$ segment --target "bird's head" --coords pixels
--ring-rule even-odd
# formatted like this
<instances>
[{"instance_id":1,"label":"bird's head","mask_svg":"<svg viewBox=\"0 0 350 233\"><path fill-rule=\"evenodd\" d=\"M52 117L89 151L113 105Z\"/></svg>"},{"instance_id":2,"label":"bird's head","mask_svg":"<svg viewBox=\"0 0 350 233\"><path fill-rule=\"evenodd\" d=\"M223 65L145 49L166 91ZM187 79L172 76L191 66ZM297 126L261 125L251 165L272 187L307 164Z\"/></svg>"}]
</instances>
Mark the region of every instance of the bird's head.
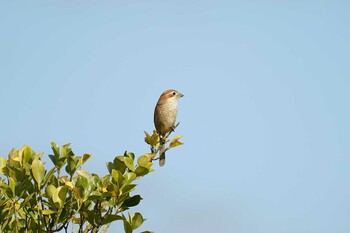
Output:
<instances>
[{"instance_id":1,"label":"bird's head","mask_svg":"<svg viewBox=\"0 0 350 233\"><path fill-rule=\"evenodd\" d=\"M169 90L167 90L162 93L159 99L159 102L172 101L176 101L180 98L184 96L183 94L175 90L171 89Z\"/></svg>"}]
</instances>

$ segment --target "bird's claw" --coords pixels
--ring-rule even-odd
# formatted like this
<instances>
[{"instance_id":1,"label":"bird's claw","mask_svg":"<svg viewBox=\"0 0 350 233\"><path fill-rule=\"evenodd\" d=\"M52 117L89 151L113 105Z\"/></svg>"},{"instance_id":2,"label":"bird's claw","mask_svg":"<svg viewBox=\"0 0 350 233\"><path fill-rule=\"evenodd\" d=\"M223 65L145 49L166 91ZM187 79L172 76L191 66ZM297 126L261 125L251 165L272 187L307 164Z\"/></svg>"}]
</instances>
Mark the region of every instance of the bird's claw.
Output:
<instances>
[{"instance_id":1,"label":"bird's claw","mask_svg":"<svg viewBox=\"0 0 350 233\"><path fill-rule=\"evenodd\" d=\"M166 140L166 138L160 137L160 142L161 144L165 144Z\"/></svg>"}]
</instances>

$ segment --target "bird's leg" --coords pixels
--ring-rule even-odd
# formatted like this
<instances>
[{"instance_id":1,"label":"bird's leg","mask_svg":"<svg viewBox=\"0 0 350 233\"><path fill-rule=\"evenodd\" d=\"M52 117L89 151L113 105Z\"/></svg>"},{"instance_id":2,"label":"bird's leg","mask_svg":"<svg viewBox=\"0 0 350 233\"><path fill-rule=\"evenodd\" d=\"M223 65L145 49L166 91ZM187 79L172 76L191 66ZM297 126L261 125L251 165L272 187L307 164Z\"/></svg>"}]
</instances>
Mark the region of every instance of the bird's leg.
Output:
<instances>
[{"instance_id":1,"label":"bird's leg","mask_svg":"<svg viewBox=\"0 0 350 233\"><path fill-rule=\"evenodd\" d=\"M172 132L175 132L175 130L178 126L180 123L179 121L178 123L170 128L170 130L165 137L166 140L170 135Z\"/></svg>"},{"instance_id":2,"label":"bird's leg","mask_svg":"<svg viewBox=\"0 0 350 233\"><path fill-rule=\"evenodd\" d=\"M166 143L166 137L160 136L160 144L163 145Z\"/></svg>"}]
</instances>

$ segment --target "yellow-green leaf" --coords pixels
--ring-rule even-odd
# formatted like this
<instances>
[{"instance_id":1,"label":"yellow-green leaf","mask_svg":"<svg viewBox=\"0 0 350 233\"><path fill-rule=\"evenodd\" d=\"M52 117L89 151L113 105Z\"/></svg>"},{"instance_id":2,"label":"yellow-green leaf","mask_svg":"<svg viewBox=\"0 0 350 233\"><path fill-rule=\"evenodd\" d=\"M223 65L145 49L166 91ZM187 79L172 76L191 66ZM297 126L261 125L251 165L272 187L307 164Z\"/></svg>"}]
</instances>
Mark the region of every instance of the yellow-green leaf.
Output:
<instances>
[{"instance_id":1,"label":"yellow-green leaf","mask_svg":"<svg viewBox=\"0 0 350 233\"><path fill-rule=\"evenodd\" d=\"M46 185L47 183L50 179L56 170L56 167L54 167L49 171L47 172L45 176L43 181L43 185Z\"/></svg>"},{"instance_id":2,"label":"yellow-green leaf","mask_svg":"<svg viewBox=\"0 0 350 233\"><path fill-rule=\"evenodd\" d=\"M82 187L76 187L74 190L74 197L79 201L83 200L82 199Z\"/></svg>"},{"instance_id":3,"label":"yellow-green leaf","mask_svg":"<svg viewBox=\"0 0 350 233\"><path fill-rule=\"evenodd\" d=\"M11 190L13 195L15 196L15 191L16 181L13 177L9 177L9 186Z\"/></svg>"},{"instance_id":4,"label":"yellow-green leaf","mask_svg":"<svg viewBox=\"0 0 350 233\"><path fill-rule=\"evenodd\" d=\"M21 161L20 161L22 166L27 164L30 159L32 155L32 151L30 147L28 146L24 146L20 149L19 156L21 157Z\"/></svg>"},{"instance_id":5,"label":"yellow-green leaf","mask_svg":"<svg viewBox=\"0 0 350 233\"><path fill-rule=\"evenodd\" d=\"M68 181L64 184L72 190L74 187L72 182Z\"/></svg>"},{"instance_id":6,"label":"yellow-green leaf","mask_svg":"<svg viewBox=\"0 0 350 233\"><path fill-rule=\"evenodd\" d=\"M32 173L35 180L38 183L39 187L43 180L45 172L45 168L44 165L42 161L36 158L36 159L33 160L32 165Z\"/></svg>"},{"instance_id":7,"label":"yellow-green leaf","mask_svg":"<svg viewBox=\"0 0 350 233\"><path fill-rule=\"evenodd\" d=\"M91 176L91 175L88 171L84 170L78 170L76 173L81 176L83 176L87 178L90 178Z\"/></svg>"},{"instance_id":8,"label":"yellow-green leaf","mask_svg":"<svg viewBox=\"0 0 350 233\"><path fill-rule=\"evenodd\" d=\"M52 198L56 190L56 187L53 185L51 184L47 186L45 191L46 195L50 198Z\"/></svg>"},{"instance_id":9,"label":"yellow-green leaf","mask_svg":"<svg viewBox=\"0 0 350 233\"><path fill-rule=\"evenodd\" d=\"M119 186L123 186L122 185L125 179L120 171L118 170L113 169L111 173L113 179Z\"/></svg>"},{"instance_id":10,"label":"yellow-green leaf","mask_svg":"<svg viewBox=\"0 0 350 233\"><path fill-rule=\"evenodd\" d=\"M53 198L54 203L60 208L62 208L65 202L66 198L67 191L67 187L65 186L61 186L57 188L54 193Z\"/></svg>"},{"instance_id":11,"label":"yellow-green leaf","mask_svg":"<svg viewBox=\"0 0 350 233\"><path fill-rule=\"evenodd\" d=\"M42 213L44 215L48 215L56 213L56 211L49 209L45 209L47 210L43 210Z\"/></svg>"},{"instance_id":12,"label":"yellow-green leaf","mask_svg":"<svg viewBox=\"0 0 350 233\"><path fill-rule=\"evenodd\" d=\"M181 136L175 136L172 140L169 146L169 148L171 148L182 145L183 144L185 143L180 142L179 139L183 137Z\"/></svg>"},{"instance_id":13,"label":"yellow-green leaf","mask_svg":"<svg viewBox=\"0 0 350 233\"><path fill-rule=\"evenodd\" d=\"M153 159L156 155L155 153L148 153L143 156L145 156L149 159Z\"/></svg>"},{"instance_id":14,"label":"yellow-green leaf","mask_svg":"<svg viewBox=\"0 0 350 233\"><path fill-rule=\"evenodd\" d=\"M144 139L147 144L150 144L150 140L151 136L145 131L144 130L145 135L146 135Z\"/></svg>"},{"instance_id":15,"label":"yellow-green leaf","mask_svg":"<svg viewBox=\"0 0 350 233\"><path fill-rule=\"evenodd\" d=\"M125 157L124 160L125 165L132 171L135 171L135 168L133 163L133 159L129 157Z\"/></svg>"},{"instance_id":16,"label":"yellow-green leaf","mask_svg":"<svg viewBox=\"0 0 350 233\"><path fill-rule=\"evenodd\" d=\"M127 220L123 214L123 218L124 228L125 233L132 233L133 229L132 231L132 226L131 225Z\"/></svg>"},{"instance_id":17,"label":"yellow-green leaf","mask_svg":"<svg viewBox=\"0 0 350 233\"><path fill-rule=\"evenodd\" d=\"M135 171L135 173L137 176L138 177L143 176L149 173L150 171L150 169L142 166L138 166Z\"/></svg>"},{"instance_id":18,"label":"yellow-green leaf","mask_svg":"<svg viewBox=\"0 0 350 233\"><path fill-rule=\"evenodd\" d=\"M133 181L135 180L136 176L136 174L132 172L129 172L125 174L124 177L126 181L127 184L129 184Z\"/></svg>"},{"instance_id":19,"label":"yellow-green leaf","mask_svg":"<svg viewBox=\"0 0 350 233\"><path fill-rule=\"evenodd\" d=\"M82 157L82 164L86 162L92 155L90 154L84 154Z\"/></svg>"},{"instance_id":20,"label":"yellow-green leaf","mask_svg":"<svg viewBox=\"0 0 350 233\"><path fill-rule=\"evenodd\" d=\"M159 136L156 130L154 130L152 135L150 139L150 143L152 146L156 146L159 142L160 141Z\"/></svg>"},{"instance_id":21,"label":"yellow-green leaf","mask_svg":"<svg viewBox=\"0 0 350 233\"><path fill-rule=\"evenodd\" d=\"M137 163L139 166L143 166L146 167L149 161L148 157L144 155L142 156L140 156L137 161Z\"/></svg>"},{"instance_id":22,"label":"yellow-green leaf","mask_svg":"<svg viewBox=\"0 0 350 233\"><path fill-rule=\"evenodd\" d=\"M145 142L150 145L152 146L156 146L159 142L159 136L157 132L155 131L157 130L154 130L152 135L148 134L145 130L144 132L146 136L145 137Z\"/></svg>"},{"instance_id":23,"label":"yellow-green leaf","mask_svg":"<svg viewBox=\"0 0 350 233\"><path fill-rule=\"evenodd\" d=\"M118 220L123 220L123 218L121 216L112 214L108 214L110 215L106 215L101 223L102 225L111 223L112 222Z\"/></svg>"},{"instance_id":24,"label":"yellow-green leaf","mask_svg":"<svg viewBox=\"0 0 350 233\"><path fill-rule=\"evenodd\" d=\"M3 173L3 168L6 167L7 163L7 160L4 158L0 157L0 173L4 174Z\"/></svg>"},{"instance_id":25,"label":"yellow-green leaf","mask_svg":"<svg viewBox=\"0 0 350 233\"><path fill-rule=\"evenodd\" d=\"M144 222L144 218L143 217L140 213L136 212L136 213L132 215L132 222L131 224L133 229L135 229L139 227Z\"/></svg>"}]
</instances>

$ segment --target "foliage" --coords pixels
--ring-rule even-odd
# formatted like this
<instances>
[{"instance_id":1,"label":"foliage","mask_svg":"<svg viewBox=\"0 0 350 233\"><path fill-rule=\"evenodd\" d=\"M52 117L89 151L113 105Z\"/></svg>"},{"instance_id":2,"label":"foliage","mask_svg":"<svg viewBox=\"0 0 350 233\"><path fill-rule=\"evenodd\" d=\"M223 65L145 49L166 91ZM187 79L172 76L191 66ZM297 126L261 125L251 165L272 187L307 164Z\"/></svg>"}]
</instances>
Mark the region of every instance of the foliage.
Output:
<instances>
[{"instance_id":1,"label":"foliage","mask_svg":"<svg viewBox=\"0 0 350 233\"><path fill-rule=\"evenodd\" d=\"M63 230L68 233L68 226L72 225L72 233L77 226L77 232L106 232L111 222L116 221L123 221L125 233L131 233L140 226L145 220L140 212L124 214L126 210L139 204L142 199L140 195L131 195L136 186L135 180L141 178L152 171L152 161L157 159L155 153L159 144L159 137L155 131L152 135L146 134L145 140L151 147L152 151L135 159L135 154L126 151L123 155L116 156L112 162L106 162L108 174L102 177L82 169L82 165L91 157L91 153L78 156L74 154L69 143L60 147L52 141L51 146L53 153L49 157L54 166L48 170L42 160L42 153L37 154L28 146L23 146L19 150L13 149L9 152L8 159L0 158L0 232L58 232Z\"/></svg>"}]
</instances>

